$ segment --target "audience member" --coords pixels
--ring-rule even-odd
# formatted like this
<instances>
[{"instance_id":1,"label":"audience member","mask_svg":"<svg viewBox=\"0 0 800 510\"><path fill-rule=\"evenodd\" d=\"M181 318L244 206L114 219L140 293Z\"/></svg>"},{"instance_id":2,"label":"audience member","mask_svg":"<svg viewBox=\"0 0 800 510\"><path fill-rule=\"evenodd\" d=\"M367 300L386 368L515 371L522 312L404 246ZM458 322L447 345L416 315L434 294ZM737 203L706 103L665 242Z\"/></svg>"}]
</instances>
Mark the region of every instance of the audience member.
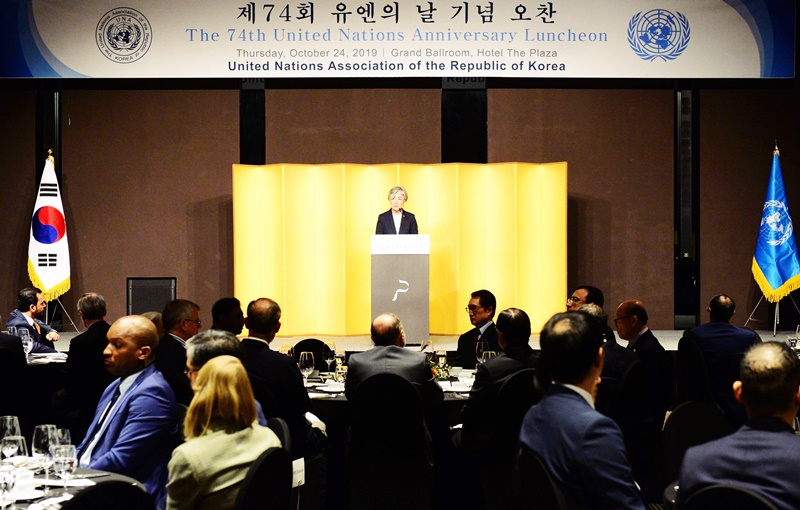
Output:
<instances>
[{"instance_id":1,"label":"audience member","mask_svg":"<svg viewBox=\"0 0 800 510\"><path fill-rule=\"evenodd\" d=\"M322 452L326 441L325 436L317 429L312 427L306 417L310 407L310 399L304 385L302 374L293 358L270 349L270 344L280 329L281 308L277 303L267 298L260 298L249 303L247 310L246 325L250 334L241 341L246 353L245 364L256 398L262 404L266 418L279 417L286 421L290 431L293 458L310 458Z\"/></svg>"},{"instance_id":2,"label":"audience member","mask_svg":"<svg viewBox=\"0 0 800 510\"><path fill-rule=\"evenodd\" d=\"M88 433L77 449L80 466L129 476L143 483L156 502L157 508L164 509L166 500L167 464L177 438L176 406L173 391L153 364L154 350L158 344L157 330L151 321L136 315L120 318L112 324L107 334L108 343L104 353L107 370L118 379L107 387L99 402Z\"/></svg>"},{"instance_id":3,"label":"audience member","mask_svg":"<svg viewBox=\"0 0 800 510\"><path fill-rule=\"evenodd\" d=\"M281 446L280 441L271 430L256 423L256 404L247 374L239 359L228 355L220 355L208 360L197 373L192 385L195 394L187 412L184 428L185 443L176 448L169 463L169 475L167 508L171 510L188 509L202 509L215 510L234 507L239 488L253 462L267 449Z\"/></svg>"},{"instance_id":4,"label":"audience member","mask_svg":"<svg viewBox=\"0 0 800 510\"><path fill-rule=\"evenodd\" d=\"M25 353L19 336L15 336L4 332L0 332L0 348L11 352L24 363L25 361Z\"/></svg>"},{"instance_id":5,"label":"audience member","mask_svg":"<svg viewBox=\"0 0 800 510\"><path fill-rule=\"evenodd\" d=\"M106 371L104 351L107 345L107 334L110 326L105 320L107 309L104 297L96 293L86 293L78 300L77 309L86 330L70 340L68 357L65 368L67 398L72 409L67 418L73 441L80 442L85 435L91 422L99 400L105 389L116 378Z\"/></svg>"},{"instance_id":6,"label":"audience member","mask_svg":"<svg viewBox=\"0 0 800 510\"><path fill-rule=\"evenodd\" d=\"M499 353L500 349L497 338L495 326L492 320L495 314L496 302L495 296L489 290L479 290L471 293L471 298L466 308L469 315L470 321L474 328L459 337L457 347L458 361L462 368L471 369L475 368L477 363L476 348L478 341L486 341L489 345L489 349Z\"/></svg>"},{"instance_id":7,"label":"audience member","mask_svg":"<svg viewBox=\"0 0 800 510\"><path fill-rule=\"evenodd\" d=\"M155 366L164 376L174 391L176 399L179 404L188 406L192 398L193 393L189 382L185 375L186 355L186 341L200 331L201 321L199 317L199 305L184 299L177 299L166 304L162 314L163 327L167 332L160 340L155 358Z\"/></svg>"},{"instance_id":8,"label":"audience member","mask_svg":"<svg viewBox=\"0 0 800 510\"><path fill-rule=\"evenodd\" d=\"M159 338L160 340L166 334L163 325L161 312L153 311L140 314L144 317L152 321L156 327L158 332Z\"/></svg>"},{"instance_id":9,"label":"audience member","mask_svg":"<svg viewBox=\"0 0 800 510\"><path fill-rule=\"evenodd\" d=\"M358 384L372 375L384 373L392 373L401 376L414 384L420 394L423 406L429 409L438 406L443 400L443 393L441 388L436 382L426 355L415 350L405 349L405 334L399 318L390 312L377 316L371 327L371 339L375 346L368 351L351 354L348 363L348 372L345 384L345 395L350 398Z\"/></svg>"},{"instance_id":10,"label":"audience member","mask_svg":"<svg viewBox=\"0 0 800 510\"><path fill-rule=\"evenodd\" d=\"M733 383L739 379L739 369L744 353L752 346L762 341L754 330L734 326L729 322L735 311L735 302L728 296L721 294L712 298L707 308L710 322L685 331L678 345L678 387L680 391L681 400L692 400L703 399L708 396L698 393L699 388L709 393L712 399L737 429L746 419L745 409L735 398L733 391Z\"/></svg>"},{"instance_id":11,"label":"audience member","mask_svg":"<svg viewBox=\"0 0 800 510\"><path fill-rule=\"evenodd\" d=\"M56 352L53 342L59 340L60 336L53 328L41 321L46 309L46 304L40 289L32 287L20 290L18 296L18 309L12 311L6 323L7 328L14 327L18 330L23 329L27 330L34 342L31 353L51 353Z\"/></svg>"},{"instance_id":12,"label":"audience member","mask_svg":"<svg viewBox=\"0 0 800 510\"><path fill-rule=\"evenodd\" d=\"M603 367L603 334L596 321L584 312L567 312L552 316L540 334L541 364L546 364L554 382L541 402L531 408L523 420L520 441L538 455L555 481L561 487L570 509L644 509L645 505L635 483L628 463L622 434L614 421L595 410L593 395Z\"/></svg>"},{"instance_id":13,"label":"audience member","mask_svg":"<svg viewBox=\"0 0 800 510\"><path fill-rule=\"evenodd\" d=\"M246 354L244 348L238 338L228 331L211 329L197 334L187 341L187 350L186 375L193 386L199 371L207 362L216 357L225 355L234 357L243 362ZM263 426L268 426L260 403L256 401L258 423Z\"/></svg>"},{"instance_id":14,"label":"audience member","mask_svg":"<svg viewBox=\"0 0 800 510\"><path fill-rule=\"evenodd\" d=\"M775 341L754 345L743 357L740 372L741 379L733 384L734 397L746 408L748 420L737 432L723 438L691 448L686 453L681 470L676 508L702 487L717 484L725 484L739 486L759 493L780 510L795 510L800 508L800 486L795 477L800 470L800 438L794 432L792 425L800 407L800 361L787 345Z\"/></svg>"},{"instance_id":15,"label":"audience member","mask_svg":"<svg viewBox=\"0 0 800 510\"><path fill-rule=\"evenodd\" d=\"M577 311L584 305L593 304L597 306L601 309L604 307L604 295L601 289L588 285L581 285L574 290L566 304L567 311ZM606 340L610 340L616 342L616 337L612 328L608 324L606 315L606 322L603 326L604 334ZM606 356L606 363L609 361Z\"/></svg>"},{"instance_id":16,"label":"audience member","mask_svg":"<svg viewBox=\"0 0 800 510\"><path fill-rule=\"evenodd\" d=\"M212 329L228 331L236 335L241 334L244 326L244 314L242 310L240 301L234 297L226 297L218 300L212 307Z\"/></svg>"}]
</instances>

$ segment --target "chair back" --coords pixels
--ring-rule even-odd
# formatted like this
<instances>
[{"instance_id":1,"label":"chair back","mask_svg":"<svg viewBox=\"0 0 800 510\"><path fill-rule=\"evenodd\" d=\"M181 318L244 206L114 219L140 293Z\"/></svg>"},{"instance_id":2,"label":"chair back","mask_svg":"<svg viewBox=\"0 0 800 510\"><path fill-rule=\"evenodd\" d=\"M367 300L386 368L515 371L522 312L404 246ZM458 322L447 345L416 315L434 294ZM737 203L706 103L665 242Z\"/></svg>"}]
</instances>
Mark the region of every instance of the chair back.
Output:
<instances>
[{"instance_id":1,"label":"chair back","mask_svg":"<svg viewBox=\"0 0 800 510\"><path fill-rule=\"evenodd\" d=\"M533 451L525 445L521 445L516 461L516 469L520 483L520 489L519 508L525 510L568 510L567 502L561 489L551 475L541 458Z\"/></svg>"},{"instance_id":2,"label":"chair back","mask_svg":"<svg viewBox=\"0 0 800 510\"><path fill-rule=\"evenodd\" d=\"M665 476L664 480L678 480L681 465L686 452L690 447L723 437L734 431L728 420L715 404L702 401L688 401L677 406L666 421L662 433L662 443L664 459Z\"/></svg>"},{"instance_id":3,"label":"chair back","mask_svg":"<svg viewBox=\"0 0 800 510\"><path fill-rule=\"evenodd\" d=\"M239 489L233 510L244 510L267 509L289 510L291 506L292 486L292 464L291 457L286 449L274 447L268 449L259 456L249 469Z\"/></svg>"},{"instance_id":4,"label":"chair back","mask_svg":"<svg viewBox=\"0 0 800 510\"><path fill-rule=\"evenodd\" d=\"M13 388L28 387L27 379L25 356L5 348L0 348L0 384L5 388ZM26 410L34 404L26 403L24 397L25 393L21 391L11 391L0 400L0 415L7 415L18 416L23 415L27 416Z\"/></svg>"},{"instance_id":5,"label":"chair back","mask_svg":"<svg viewBox=\"0 0 800 510\"><path fill-rule=\"evenodd\" d=\"M394 374L385 373L371 376L360 383L354 390L351 401L352 419L347 442L347 459L350 509L404 509L409 508L422 509L430 507L433 482L433 465L430 450L430 440L419 395L414 385L404 378ZM414 480L413 490L409 489L408 480Z\"/></svg>"},{"instance_id":6,"label":"chair back","mask_svg":"<svg viewBox=\"0 0 800 510\"><path fill-rule=\"evenodd\" d=\"M314 338L308 338L298 342L293 349L293 357L298 364L301 352L313 352L315 364L314 369L322 372L326 372L328 368L327 364L324 360L324 352L329 349L322 340Z\"/></svg>"},{"instance_id":7,"label":"chair back","mask_svg":"<svg viewBox=\"0 0 800 510\"><path fill-rule=\"evenodd\" d=\"M720 484L705 487L690 495L678 509L682 510L777 510L776 506L760 494L750 489L738 486Z\"/></svg>"},{"instance_id":8,"label":"chair back","mask_svg":"<svg viewBox=\"0 0 800 510\"><path fill-rule=\"evenodd\" d=\"M497 449L501 450L507 461L507 465L511 465L518 441L522 421L527 411L540 400L541 396L536 386L534 378L536 373L536 369L530 368L518 371L509 377L503 382L498 391L495 421L493 428L493 441Z\"/></svg>"},{"instance_id":9,"label":"chair back","mask_svg":"<svg viewBox=\"0 0 800 510\"><path fill-rule=\"evenodd\" d=\"M83 488L70 499L61 504L61 510L155 510L154 499L145 491L144 486L121 480L107 480L105 481L98 481L96 485Z\"/></svg>"},{"instance_id":10,"label":"chair back","mask_svg":"<svg viewBox=\"0 0 800 510\"><path fill-rule=\"evenodd\" d=\"M267 426L273 431L280 441L282 446L287 452L291 452L291 438L288 425L285 420L279 417L274 417L267 420Z\"/></svg>"}]
</instances>

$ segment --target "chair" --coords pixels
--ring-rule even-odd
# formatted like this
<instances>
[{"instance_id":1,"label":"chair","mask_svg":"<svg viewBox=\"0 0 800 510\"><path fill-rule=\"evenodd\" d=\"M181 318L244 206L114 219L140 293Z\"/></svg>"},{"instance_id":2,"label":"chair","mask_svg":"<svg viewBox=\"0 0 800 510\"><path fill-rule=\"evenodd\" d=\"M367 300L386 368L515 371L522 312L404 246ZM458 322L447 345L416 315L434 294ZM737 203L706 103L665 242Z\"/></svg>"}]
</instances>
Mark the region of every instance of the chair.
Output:
<instances>
[{"instance_id":1,"label":"chair","mask_svg":"<svg viewBox=\"0 0 800 510\"><path fill-rule=\"evenodd\" d=\"M662 443L664 459L664 480L672 481L678 479L681 465L685 454L688 448L725 436L734 431L728 420L715 404L701 401L690 401L679 405L674 409L665 423L662 433Z\"/></svg>"},{"instance_id":2,"label":"chair","mask_svg":"<svg viewBox=\"0 0 800 510\"><path fill-rule=\"evenodd\" d=\"M26 364L24 354L18 353L4 348L0 348L0 384L5 388L16 388L27 386ZM0 414L5 415L18 416L25 415L29 406L34 405L24 399L25 392L20 391L9 391L0 401Z\"/></svg>"},{"instance_id":3,"label":"chair","mask_svg":"<svg viewBox=\"0 0 800 510\"><path fill-rule=\"evenodd\" d=\"M352 415L346 452L350 509L421 509L430 508L432 500L433 472L430 438L424 419L423 409L416 389L409 381L395 374L385 373L371 376L363 381L354 390L351 401ZM409 486L409 480L413 480L413 485Z\"/></svg>"},{"instance_id":4,"label":"chair","mask_svg":"<svg viewBox=\"0 0 800 510\"><path fill-rule=\"evenodd\" d=\"M300 354L303 352L313 352L315 364L314 369L323 372L328 372L328 365L324 360L324 354L326 350L330 350L323 341L315 338L308 338L298 342L294 347L293 354L295 361L299 363Z\"/></svg>"},{"instance_id":5,"label":"chair","mask_svg":"<svg viewBox=\"0 0 800 510\"><path fill-rule=\"evenodd\" d=\"M550 474L542 459L526 445L521 445L516 461L516 470L520 484L519 508L525 510L568 510L567 503L562 491Z\"/></svg>"},{"instance_id":6,"label":"chair","mask_svg":"<svg viewBox=\"0 0 800 510\"><path fill-rule=\"evenodd\" d=\"M292 463L290 455L286 449L273 447L268 449L258 457L249 469L239 489L233 510L252 510L266 508L271 509L287 510L291 509L292 485Z\"/></svg>"},{"instance_id":7,"label":"chair","mask_svg":"<svg viewBox=\"0 0 800 510\"><path fill-rule=\"evenodd\" d=\"M777 507L764 497L755 491L743 487L721 484L704 487L688 497L684 503L678 508L682 510L777 510Z\"/></svg>"},{"instance_id":8,"label":"chair","mask_svg":"<svg viewBox=\"0 0 800 510\"><path fill-rule=\"evenodd\" d=\"M287 423L281 417L274 417L267 420L267 426L273 431L280 441L282 446L287 452L291 452L291 438L289 429Z\"/></svg>"},{"instance_id":9,"label":"chair","mask_svg":"<svg viewBox=\"0 0 800 510\"><path fill-rule=\"evenodd\" d=\"M61 504L61 510L155 510L155 505L150 495L145 491L143 486L121 480L98 481L96 485L84 488L77 492L73 498Z\"/></svg>"}]
</instances>

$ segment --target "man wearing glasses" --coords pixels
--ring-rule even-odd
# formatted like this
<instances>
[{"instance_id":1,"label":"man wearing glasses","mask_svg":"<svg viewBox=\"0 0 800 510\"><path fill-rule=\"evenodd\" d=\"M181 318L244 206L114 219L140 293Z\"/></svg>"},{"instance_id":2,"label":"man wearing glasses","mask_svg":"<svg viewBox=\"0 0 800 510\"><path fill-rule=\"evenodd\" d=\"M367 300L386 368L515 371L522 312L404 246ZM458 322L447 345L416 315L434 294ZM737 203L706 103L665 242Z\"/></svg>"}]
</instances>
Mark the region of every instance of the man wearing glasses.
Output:
<instances>
[{"instance_id":1,"label":"man wearing glasses","mask_svg":"<svg viewBox=\"0 0 800 510\"><path fill-rule=\"evenodd\" d=\"M163 375L172 388L176 398L177 403L188 406L191 401L193 394L189 381L184 373L186 364L186 341L199 332L202 323L199 317L199 305L184 299L177 299L166 304L162 314L162 321L166 333L159 343L156 351L155 362L156 367Z\"/></svg>"},{"instance_id":2,"label":"man wearing glasses","mask_svg":"<svg viewBox=\"0 0 800 510\"><path fill-rule=\"evenodd\" d=\"M457 350L459 363L462 368L469 369L474 369L477 363L476 348L479 341L484 341L488 343L489 349L497 353L501 352L498 342L498 338L493 319L496 307L496 297L489 291L484 289L473 292L466 308L470 321L474 328L459 337Z\"/></svg>"}]
</instances>

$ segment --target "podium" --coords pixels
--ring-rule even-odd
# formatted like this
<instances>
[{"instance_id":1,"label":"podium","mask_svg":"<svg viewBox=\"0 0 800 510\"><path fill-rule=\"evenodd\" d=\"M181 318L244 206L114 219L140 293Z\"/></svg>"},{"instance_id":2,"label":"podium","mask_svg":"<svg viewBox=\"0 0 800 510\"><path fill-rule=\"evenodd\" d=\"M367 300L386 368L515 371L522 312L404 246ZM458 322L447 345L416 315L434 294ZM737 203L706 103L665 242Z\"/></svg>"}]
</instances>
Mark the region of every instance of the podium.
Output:
<instances>
[{"instance_id":1,"label":"podium","mask_svg":"<svg viewBox=\"0 0 800 510\"><path fill-rule=\"evenodd\" d=\"M429 235L371 235L371 316L373 321L380 314L390 312L400 317L405 332L407 345L421 345L429 340L429 314L430 307L429 264L430 242Z\"/></svg>"}]
</instances>

